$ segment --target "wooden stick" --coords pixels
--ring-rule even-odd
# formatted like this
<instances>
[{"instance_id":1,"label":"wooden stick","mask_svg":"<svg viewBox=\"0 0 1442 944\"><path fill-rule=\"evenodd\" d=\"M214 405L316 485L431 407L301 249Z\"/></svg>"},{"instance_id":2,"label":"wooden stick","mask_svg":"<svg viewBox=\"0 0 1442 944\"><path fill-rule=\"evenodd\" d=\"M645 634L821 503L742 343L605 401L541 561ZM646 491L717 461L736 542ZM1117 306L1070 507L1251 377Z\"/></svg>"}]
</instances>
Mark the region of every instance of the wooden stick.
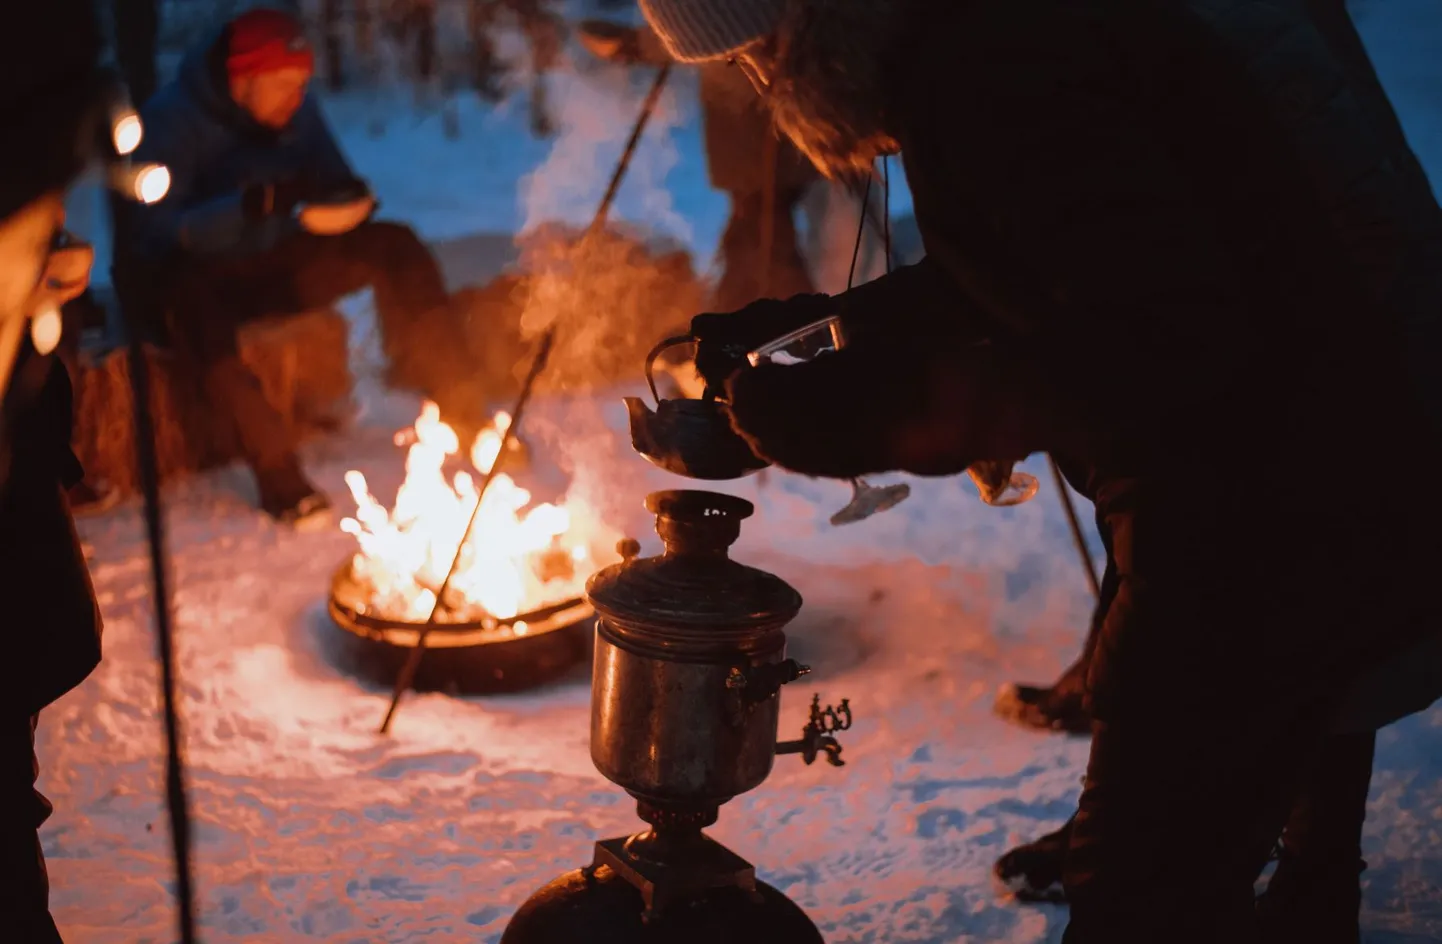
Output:
<instances>
[{"instance_id":1,"label":"wooden stick","mask_svg":"<svg viewBox=\"0 0 1442 944\"><path fill-rule=\"evenodd\" d=\"M477 491L477 499L445 579L437 593L430 613L407 660L397 678L391 701L380 728L380 734L387 734L403 696L413 683L424 656L426 640L442 607L442 602L459 565L462 554L478 516L482 500L519 428L536 381L546 364L555 340L556 329L553 322L542 337L536 355L511 414L511 421L504 431L496 460L482 480ZM582 241L582 247L603 228L637 145L658 101L670 70L670 63L666 63L658 71L605 193Z\"/></svg>"},{"instance_id":2,"label":"wooden stick","mask_svg":"<svg viewBox=\"0 0 1442 944\"><path fill-rule=\"evenodd\" d=\"M1093 560L1089 551L1069 489L1061 470L1055 459L1048 454L1048 460L1052 470L1072 535L1084 568L1089 585L1095 597L1100 598L1100 585Z\"/></svg>"}]
</instances>

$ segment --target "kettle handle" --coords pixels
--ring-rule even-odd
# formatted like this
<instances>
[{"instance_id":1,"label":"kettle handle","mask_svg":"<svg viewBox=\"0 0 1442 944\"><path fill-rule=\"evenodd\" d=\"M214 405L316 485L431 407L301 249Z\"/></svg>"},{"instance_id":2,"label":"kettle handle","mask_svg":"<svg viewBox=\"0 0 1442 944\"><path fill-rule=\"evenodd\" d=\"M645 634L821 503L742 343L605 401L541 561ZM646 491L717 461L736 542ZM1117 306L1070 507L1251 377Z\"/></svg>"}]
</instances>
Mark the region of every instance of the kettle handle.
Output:
<instances>
[{"instance_id":1,"label":"kettle handle","mask_svg":"<svg viewBox=\"0 0 1442 944\"><path fill-rule=\"evenodd\" d=\"M646 380L653 398L659 409L660 400L653 375L653 363L660 354L671 347L689 343L695 343L697 339L693 335L689 335L673 337L660 341L646 356L644 370Z\"/></svg>"}]
</instances>

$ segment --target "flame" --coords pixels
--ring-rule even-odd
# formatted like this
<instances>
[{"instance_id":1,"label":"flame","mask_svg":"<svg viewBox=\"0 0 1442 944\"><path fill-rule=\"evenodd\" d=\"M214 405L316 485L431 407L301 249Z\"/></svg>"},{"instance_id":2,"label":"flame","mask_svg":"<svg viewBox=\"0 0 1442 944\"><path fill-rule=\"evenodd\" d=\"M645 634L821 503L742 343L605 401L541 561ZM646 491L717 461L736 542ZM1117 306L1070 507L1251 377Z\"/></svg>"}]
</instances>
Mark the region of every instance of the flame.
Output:
<instances>
[{"instance_id":1,"label":"flame","mask_svg":"<svg viewBox=\"0 0 1442 944\"><path fill-rule=\"evenodd\" d=\"M341 520L340 529L355 536L360 548L352 560L352 577L371 586L373 611L387 618L416 622L427 620L477 501L478 478L469 471L456 471L448 482L444 466L461 449L456 431L442 420L437 405L427 401L413 427L396 435L396 444L408 446L405 478L389 511L372 495L364 475L352 469L344 477L358 508L353 517ZM486 492L437 621L448 622L492 617L505 619L578 595L592 569L592 554L574 519L590 520L576 500L531 505L531 494L502 472L497 472ZM467 453L471 464L480 477L491 470L499 456L502 438L512 418L502 411L475 439ZM512 631L522 636L529 628L518 621Z\"/></svg>"}]
</instances>

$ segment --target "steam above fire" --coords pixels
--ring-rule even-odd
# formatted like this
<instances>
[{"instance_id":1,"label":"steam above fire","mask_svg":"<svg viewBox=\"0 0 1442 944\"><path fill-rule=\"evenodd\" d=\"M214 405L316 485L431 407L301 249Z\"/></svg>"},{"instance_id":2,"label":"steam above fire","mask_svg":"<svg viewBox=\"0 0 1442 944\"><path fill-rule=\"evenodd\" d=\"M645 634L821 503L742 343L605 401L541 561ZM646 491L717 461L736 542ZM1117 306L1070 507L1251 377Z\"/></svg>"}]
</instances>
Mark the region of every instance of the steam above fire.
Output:
<instances>
[{"instance_id":1,"label":"steam above fire","mask_svg":"<svg viewBox=\"0 0 1442 944\"><path fill-rule=\"evenodd\" d=\"M477 501L478 475L461 468L447 479L445 465L460 453L461 442L453 428L441 420L438 406L426 401L414 426L396 435L397 445L408 445L405 478L389 511L372 495L363 473L352 470L345 477L357 506L356 516L342 520L340 528L356 537L359 548L352 561L352 578L370 588L372 613L392 619L423 623L429 616ZM486 492L437 619L438 623L510 618L579 595L594 566L587 525L595 520L577 499L531 505L532 495L503 472L497 472ZM498 412L490 426L479 433L466 452L473 470L482 476L495 466L510 415Z\"/></svg>"}]
</instances>

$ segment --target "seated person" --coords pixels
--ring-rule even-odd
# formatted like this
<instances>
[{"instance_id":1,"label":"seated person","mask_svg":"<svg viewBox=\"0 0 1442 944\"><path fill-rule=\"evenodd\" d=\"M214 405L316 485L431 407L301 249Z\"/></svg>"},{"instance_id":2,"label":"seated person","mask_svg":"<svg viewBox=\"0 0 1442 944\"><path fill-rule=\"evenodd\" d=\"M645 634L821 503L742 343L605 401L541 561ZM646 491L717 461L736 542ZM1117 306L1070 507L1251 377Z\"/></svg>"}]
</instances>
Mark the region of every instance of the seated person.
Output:
<instances>
[{"instance_id":1,"label":"seated person","mask_svg":"<svg viewBox=\"0 0 1442 944\"><path fill-rule=\"evenodd\" d=\"M305 476L285 421L263 395L259 381L238 356L237 329L247 322L267 315L295 313L326 305L365 287L372 287L394 379L408 373L413 384L423 372L421 344L412 343L411 363L402 363L393 348L400 337L446 309L448 298L437 262L411 229L367 217L374 202L341 153L308 89L314 59L299 22L288 13L258 8L239 16L183 63L174 81L159 90L142 109L145 133L135 159L164 163L172 173L169 194L157 204L131 208L118 223L116 287L123 305L134 308L130 321L163 329L179 350L200 365L206 395L218 413L232 417L243 454L255 475L262 509L279 521L293 524L328 511L329 501ZM356 208L359 224L322 227L305 212L308 206L348 204ZM448 356L444 344L427 357Z\"/></svg>"}]
</instances>

